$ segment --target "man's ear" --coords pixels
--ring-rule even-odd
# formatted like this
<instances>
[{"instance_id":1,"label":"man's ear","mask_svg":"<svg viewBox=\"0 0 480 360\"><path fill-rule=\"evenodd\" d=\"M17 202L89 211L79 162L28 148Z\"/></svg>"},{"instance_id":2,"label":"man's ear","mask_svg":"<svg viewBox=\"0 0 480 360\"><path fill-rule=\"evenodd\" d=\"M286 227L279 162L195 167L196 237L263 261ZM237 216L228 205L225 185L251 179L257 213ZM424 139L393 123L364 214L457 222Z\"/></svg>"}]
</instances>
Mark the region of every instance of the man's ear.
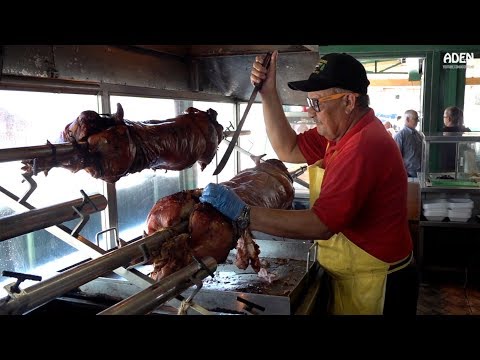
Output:
<instances>
[{"instance_id":1,"label":"man's ear","mask_svg":"<svg viewBox=\"0 0 480 360\"><path fill-rule=\"evenodd\" d=\"M349 93L344 97L345 105L345 112L348 114L350 114L355 106L356 98L355 94L351 93Z\"/></svg>"}]
</instances>

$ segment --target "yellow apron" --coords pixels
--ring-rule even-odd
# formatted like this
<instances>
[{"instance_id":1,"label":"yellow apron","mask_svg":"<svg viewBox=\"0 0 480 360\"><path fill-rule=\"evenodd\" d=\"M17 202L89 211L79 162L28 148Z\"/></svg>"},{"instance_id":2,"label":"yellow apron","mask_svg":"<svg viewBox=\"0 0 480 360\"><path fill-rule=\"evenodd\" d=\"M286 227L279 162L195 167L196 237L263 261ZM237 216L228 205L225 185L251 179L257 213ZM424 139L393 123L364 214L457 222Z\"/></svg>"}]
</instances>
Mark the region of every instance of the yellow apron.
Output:
<instances>
[{"instance_id":1,"label":"yellow apron","mask_svg":"<svg viewBox=\"0 0 480 360\"><path fill-rule=\"evenodd\" d=\"M322 266L331 277L331 292L329 308L329 313L337 315L343 314L348 315L379 315L383 314L387 274L402 269L411 262L412 253L407 258L391 264L384 262L372 256L349 240L342 232L333 235L329 240L316 240L318 248L317 259ZM323 159L308 167L309 175L310 202L311 207L319 196L324 174Z\"/></svg>"}]
</instances>

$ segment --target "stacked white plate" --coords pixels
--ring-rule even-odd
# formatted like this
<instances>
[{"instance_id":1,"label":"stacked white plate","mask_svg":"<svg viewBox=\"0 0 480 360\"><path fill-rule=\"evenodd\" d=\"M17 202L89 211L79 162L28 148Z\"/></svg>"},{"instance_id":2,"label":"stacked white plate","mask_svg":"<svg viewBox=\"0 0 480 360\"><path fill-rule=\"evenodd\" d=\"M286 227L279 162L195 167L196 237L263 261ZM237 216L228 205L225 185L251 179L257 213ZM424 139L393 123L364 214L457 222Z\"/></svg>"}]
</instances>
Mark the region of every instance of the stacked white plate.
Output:
<instances>
[{"instance_id":1,"label":"stacked white plate","mask_svg":"<svg viewBox=\"0 0 480 360\"><path fill-rule=\"evenodd\" d=\"M441 221L448 216L448 204L446 199L433 199L429 200L425 200L423 203L423 213L426 219L430 221Z\"/></svg>"},{"instance_id":2,"label":"stacked white plate","mask_svg":"<svg viewBox=\"0 0 480 360\"><path fill-rule=\"evenodd\" d=\"M448 216L450 221L459 222L465 222L469 220L472 215L472 211L474 204L472 200L467 198L451 198L447 200L448 208Z\"/></svg>"}]
</instances>

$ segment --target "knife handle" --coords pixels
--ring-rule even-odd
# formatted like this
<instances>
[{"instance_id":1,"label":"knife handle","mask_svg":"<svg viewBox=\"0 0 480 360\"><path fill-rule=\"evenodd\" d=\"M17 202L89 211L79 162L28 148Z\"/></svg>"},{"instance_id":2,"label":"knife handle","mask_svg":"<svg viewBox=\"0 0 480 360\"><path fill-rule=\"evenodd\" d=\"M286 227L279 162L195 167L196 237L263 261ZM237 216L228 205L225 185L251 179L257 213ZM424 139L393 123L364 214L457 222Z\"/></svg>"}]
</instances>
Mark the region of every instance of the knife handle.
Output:
<instances>
[{"instance_id":1,"label":"knife handle","mask_svg":"<svg viewBox=\"0 0 480 360\"><path fill-rule=\"evenodd\" d=\"M272 52L268 52L264 58L263 61L263 66L267 69L269 68L272 54ZM255 87L258 91L261 90L263 83L263 79L262 81L256 84L255 83Z\"/></svg>"}]
</instances>

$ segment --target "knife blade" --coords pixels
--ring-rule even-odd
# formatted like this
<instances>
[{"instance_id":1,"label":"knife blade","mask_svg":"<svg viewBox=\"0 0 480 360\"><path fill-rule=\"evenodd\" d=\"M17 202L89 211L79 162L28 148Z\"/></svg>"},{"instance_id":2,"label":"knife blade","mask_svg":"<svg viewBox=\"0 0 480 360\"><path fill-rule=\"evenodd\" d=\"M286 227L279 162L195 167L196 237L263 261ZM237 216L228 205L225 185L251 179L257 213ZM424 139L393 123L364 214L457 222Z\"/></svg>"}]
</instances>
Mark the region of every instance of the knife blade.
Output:
<instances>
[{"instance_id":1,"label":"knife blade","mask_svg":"<svg viewBox=\"0 0 480 360\"><path fill-rule=\"evenodd\" d=\"M213 173L213 175L218 175L222 171L226 164L238 140L242 128L251 107L258 93L262 86L263 82L256 84L248 101L247 106L231 140L226 151L217 167ZM270 62L272 53L268 52L265 57L263 62L264 66L268 69Z\"/></svg>"}]
</instances>

